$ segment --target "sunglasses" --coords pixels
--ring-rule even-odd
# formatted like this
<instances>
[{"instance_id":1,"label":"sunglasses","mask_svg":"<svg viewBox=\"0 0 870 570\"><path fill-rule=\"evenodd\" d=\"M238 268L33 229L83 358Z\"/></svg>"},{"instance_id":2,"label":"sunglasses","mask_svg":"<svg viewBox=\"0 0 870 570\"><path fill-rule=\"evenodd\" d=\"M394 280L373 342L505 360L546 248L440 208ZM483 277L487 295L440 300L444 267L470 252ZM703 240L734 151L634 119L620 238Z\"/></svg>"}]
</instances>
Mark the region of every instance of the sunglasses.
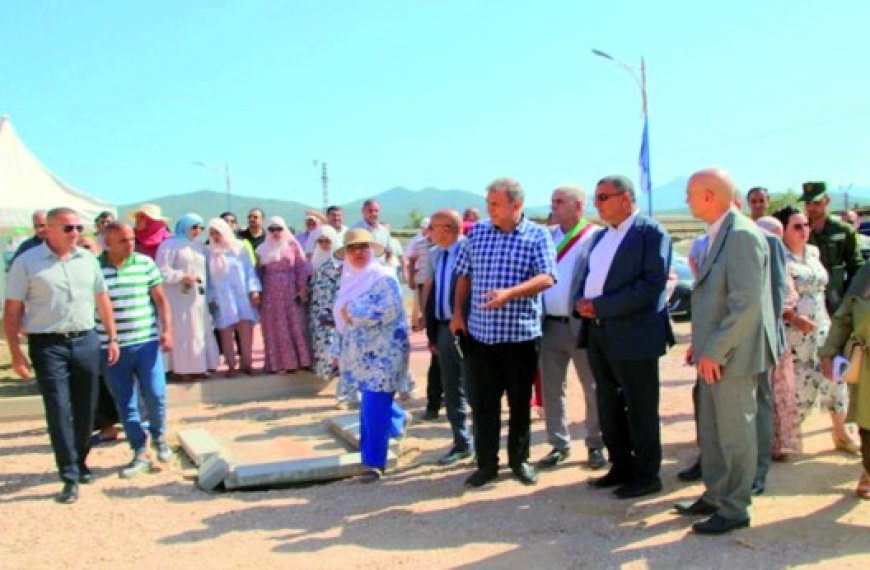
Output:
<instances>
[{"instance_id":1,"label":"sunglasses","mask_svg":"<svg viewBox=\"0 0 870 570\"><path fill-rule=\"evenodd\" d=\"M64 233L71 233L74 231L80 233L84 230L84 226L80 224L65 224L61 227Z\"/></svg>"},{"instance_id":2,"label":"sunglasses","mask_svg":"<svg viewBox=\"0 0 870 570\"><path fill-rule=\"evenodd\" d=\"M611 198L620 195L625 192L618 192L616 193L609 193L611 194L606 193L596 194L594 198L595 202L602 203L600 202L605 202Z\"/></svg>"},{"instance_id":3,"label":"sunglasses","mask_svg":"<svg viewBox=\"0 0 870 570\"><path fill-rule=\"evenodd\" d=\"M283 231L284 228L280 226L271 226L267 228L269 232L275 233L279 233Z\"/></svg>"},{"instance_id":4,"label":"sunglasses","mask_svg":"<svg viewBox=\"0 0 870 570\"><path fill-rule=\"evenodd\" d=\"M354 252L362 251L370 249L370 244L366 243L361 244L356 244L348 245L347 248L348 251L353 253Z\"/></svg>"}]
</instances>

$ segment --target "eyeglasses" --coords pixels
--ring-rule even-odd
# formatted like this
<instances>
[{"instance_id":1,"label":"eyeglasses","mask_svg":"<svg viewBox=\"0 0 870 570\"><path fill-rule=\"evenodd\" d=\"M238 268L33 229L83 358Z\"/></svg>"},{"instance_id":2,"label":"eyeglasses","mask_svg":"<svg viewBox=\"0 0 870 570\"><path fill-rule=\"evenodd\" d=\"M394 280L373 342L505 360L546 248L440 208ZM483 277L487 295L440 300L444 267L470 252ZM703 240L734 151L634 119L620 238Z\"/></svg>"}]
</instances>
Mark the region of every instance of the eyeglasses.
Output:
<instances>
[{"instance_id":1,"label":"eyeglasses","mask_svg":"<svg viewBox=\"0 0 870 570\"><path fill-rule=\"evenodd\" d=\"M348 252L352 252L351 253L370 249L370 244L366 243L356 244L348 245L347 248Z\"/></svg>"},{"instance_id":2,"label":"eyeglasses","mask_svg":"<svg viewBox=\"0 0 870 570\"><path fill-rule=\"evenodd\" d=\"M61 227L64 233L71 233L74 231L80 233L84 230L84 226L80 224L65 224Z\"/></svg>"},{"instance_id":3,"label":"eyeglasses","mask_svg":"<svg viewBox=\"0 0 870 570\"><path fill-rule=\"evenodd\" d=\"M595 202L599 203L604 202L615 196L624 194L624 192L618 192L614 193L604 193L596 194L594 197Z\"/></svg>"},{"instance_id":4,"label":"eyeglasses","mask_svg":"<svg viewBox=\"0 0 870 570\"><path fill-rule=\"evenodd\" d=\"M48 225L44 223L40 223L42 224L35 224L34 227L36 229L41 229L46 227Z\"/></svg>"},{"instance_id":5,"label":"eyeglasses","mask_svg":"<svg viewBox=\"0 0 870 570\"><path fill-rule=\"evenodd\" d=\"M270 226L269 228L268 226L268 231L274 233L278 233L282 232L284 228L280 226Z\"/></svg>"}]
</instances>

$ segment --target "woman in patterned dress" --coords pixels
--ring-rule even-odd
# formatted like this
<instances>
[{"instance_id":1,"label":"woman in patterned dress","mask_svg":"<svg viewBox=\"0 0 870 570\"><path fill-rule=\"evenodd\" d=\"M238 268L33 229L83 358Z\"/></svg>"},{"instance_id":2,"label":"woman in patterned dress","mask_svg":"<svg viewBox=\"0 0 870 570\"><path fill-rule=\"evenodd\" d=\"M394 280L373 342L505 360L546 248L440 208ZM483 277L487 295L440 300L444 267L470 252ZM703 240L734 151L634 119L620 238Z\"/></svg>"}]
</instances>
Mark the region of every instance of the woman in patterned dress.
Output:
<instances>
[{"instance_id":1,"label":"woman in patterned dress","mask_svg":"<svg viewBox=\"0 0 870 570\"><path fill-rule=\"evenodd\" d=\"M396 392L407 396L412 387L408 369L410 349L409 329L399 284L394 271L381 265L376 258L384 253L382 247L366 229L350 229L345 236L345 246L336 251L336 258L344 260L339 290L334 309L336 328L336 340L332 347L332 354L339 364L342 385L348 395L357 390L361 391L360 416L360 449L364 470L362 481L373 482L380 479L386 466L389 438L400 436L406 428L409 417L394 399Z\"/></svg>"},{"instance_id":2,"label":"woman in patterned dress","mask_svg":"<svg viewBox=\"0 0 870 570\"><path fill-rule=\"evenodd\" d=\"M280 374L311 366L312 359L307 332L307 320L304 305L308 300L308 281L310 274L310 265L306 259L301 247L289 230L281 216L270 217L267 227L268 237L257 249L258 269L262 286L261 307L261 325L264 342L266 372Z\"/></svg>"},{"instance_id":3,"label":"woman in patterned dress","mask_svg":"<svg viewBox=\"0 0 870 570\"><path fill-rule=\"evenodd\" d=\"M823 345L830 327L830 319L825 306L825 288L828 281L828 274L820 261L818 249L807 243L810 231L810 226L804 214L790 205L773 215L782 222L784 229L784 242L787 248L787 264L799 297L793 312L786 320L787 337L794 361L797 403L802 423L814 407L821 407L829 412L832 420L832 434L836 449L855 455L860 449L844 427L848 401L847 388L843 382L833 383L824 378L818 351L819 347Z\"/></svg>"},{"instance_id":4,"label":"woman in patterned dress","mask_svg":"<svg viewBox=\"0 0 870 570\"><path fill-rule=\"evenodd\" d=\"M333 316L333 307L339 285L341 268L332 255L340 245L337 234L331 226L324 224L313 230L309 238L314 247L311 260L313 273L309 309L310 329L314 354L314 372L318 377L327 380L337 375L337 369L334 365L329 350L335 338L335 324Z\"/></svg>"}]
</instances>

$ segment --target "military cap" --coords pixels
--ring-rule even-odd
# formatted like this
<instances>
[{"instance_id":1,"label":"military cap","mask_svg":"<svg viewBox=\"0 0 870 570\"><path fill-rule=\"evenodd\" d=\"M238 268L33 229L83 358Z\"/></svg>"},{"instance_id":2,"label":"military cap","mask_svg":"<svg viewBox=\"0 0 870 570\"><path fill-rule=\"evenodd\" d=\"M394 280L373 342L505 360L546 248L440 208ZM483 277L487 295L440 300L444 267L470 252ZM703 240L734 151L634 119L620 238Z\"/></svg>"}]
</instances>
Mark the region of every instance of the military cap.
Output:
<instances>
[{"instance_id":1,"label":"military cap","mask_svg":"<svg viewBox=\"0 0 870 570\"><path fill-rule=\"evenodd\" d=\"M807 202L813 202L818 201L825 197L826 193L826 182L805 182L802 187L803 192L798 201Z\"/></svg>"}]
</instances>

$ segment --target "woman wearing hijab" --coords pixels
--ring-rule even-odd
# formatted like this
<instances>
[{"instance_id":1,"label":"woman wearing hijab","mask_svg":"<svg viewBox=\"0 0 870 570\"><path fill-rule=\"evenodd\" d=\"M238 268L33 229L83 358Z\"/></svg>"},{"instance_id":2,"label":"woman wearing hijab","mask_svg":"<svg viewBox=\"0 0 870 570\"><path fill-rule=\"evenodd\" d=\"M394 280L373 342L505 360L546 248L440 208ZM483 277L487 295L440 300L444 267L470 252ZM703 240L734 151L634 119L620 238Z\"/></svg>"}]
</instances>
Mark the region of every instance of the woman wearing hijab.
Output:
<instances>
[{"instance_id":1,"label":"woman wearing hijab","mask_svg":"<svg viewBox=\"0 0 870 570\"><path fill-rule=\"evenodd\" d=\"M851 359L853 350L859 350L862 354L857 374L848 385L850 393L848 411L846 421L854 422L858 425L860 434L863 469L856 491L858 497L865 500L870 500L870 360L867 347L870 346L870 264L865 264L854 277L842 302L834 315L831 330L825 343L819 351L825 375L828 379L832 379L833 358L839 354Z\"/></svg>"},{"instance_id":2,"label":"woman wearing hijab","mask_svg":"<svg viewBox=\"0 0 870 570\"><path fill-rule=\"evenodd\" d=\"M327 380L337 375L337 370L332 361L329 351L335 337L335 324L333 316L333 307L339 285L341 266L334 259L333 254L339 246L337 233L331 226L321 225L312 232L308 239L314 246L311 262L313 271L309 311L309 322L314 354L314 372L318 377Z\"/></svg>"},{"instance_id":3,"label":"woman wearing hijab","mask_svg":"<svg viewBox=\"0 0 870 570\"><path fill-rule=\"evenodd\" d=\"M234 377L237 369L237 362L234 338L234 332L238 334L241 367L249 376L254 374L252 360L253 328L259 317L256 308L259 304L261 285L247 252L228 224L222 218L214 218L208 221L209 244L207 248L208 256L208 278L207 297L215 328L218 330L221 348L228 367L226 374L228 378Z\"/></svg>"},{"instance_id":4,"label":"woman wearing hijab","mask_svg":"<svg viewBox=\"0 0 870 570\"><path fill-rule=\"evenodd\" d=\"M289 230L281 216L270 217L267 227L268 233L265 241L257 248L258 270L262 284L261 323L265 352L265 369L271 373L295 372L299 368L308 368L312 363L311 351L307 337L307 317L303 306L308 300L307 282L310 276L310 265L306 259L301 247Z\"/></svg>"},{"instance_id":5,"label":"woman wearing hijab","mask_svg":"<svg viewBox=\"0 0 870 570\"><path fill-rule=\"evenodd\" d=\"M164 292L169 302L174 334L173 350L167 355L165 367L184 381L207 375L208 370L218 368L218 353L206 300L206 259L204 247L198 240L203 229L203 219L199 216L190 212L180 218L175 227L175 235L158 246L155 260L164 280Z\"/></svg>"},{"instance_id":6,"label":"woman wearing hijab","mask_svg":"<svg viewBox=\"0 0 870 570\"><path fill-rule=\"evenodd\" d=\"M134 223L134 233L136 241L136 252L146 255L155 260L159 244L173 236L166 227L166 219L161 216L161 208L155 204L145 203L129 214Z\"/></svg>"},{"instance_id":7,"label":"woman wearing hijab","mask_svg":"<svg viewBox=\"0 0 870 570\"><path fill-rule=\"evenodd\" d=\"M363 482L373 482L380 479L386 466L389 438L401 435L407 424L407 415L394 399L395 393L408 394L411 389L411 379L408 370L410 347L408 325L400 288L394 271L381 265L376 258L383 254L383 248L366 229L350 229L345 236L345 246L336 251L335 256L344 261L339 290L333 312L336 325L336 339L332 347L332 355L337 361L345 397L349 397L358 389L362 394L360 409L360 448L364 470L362 477Z\"/></svg>"}]
</instances>

